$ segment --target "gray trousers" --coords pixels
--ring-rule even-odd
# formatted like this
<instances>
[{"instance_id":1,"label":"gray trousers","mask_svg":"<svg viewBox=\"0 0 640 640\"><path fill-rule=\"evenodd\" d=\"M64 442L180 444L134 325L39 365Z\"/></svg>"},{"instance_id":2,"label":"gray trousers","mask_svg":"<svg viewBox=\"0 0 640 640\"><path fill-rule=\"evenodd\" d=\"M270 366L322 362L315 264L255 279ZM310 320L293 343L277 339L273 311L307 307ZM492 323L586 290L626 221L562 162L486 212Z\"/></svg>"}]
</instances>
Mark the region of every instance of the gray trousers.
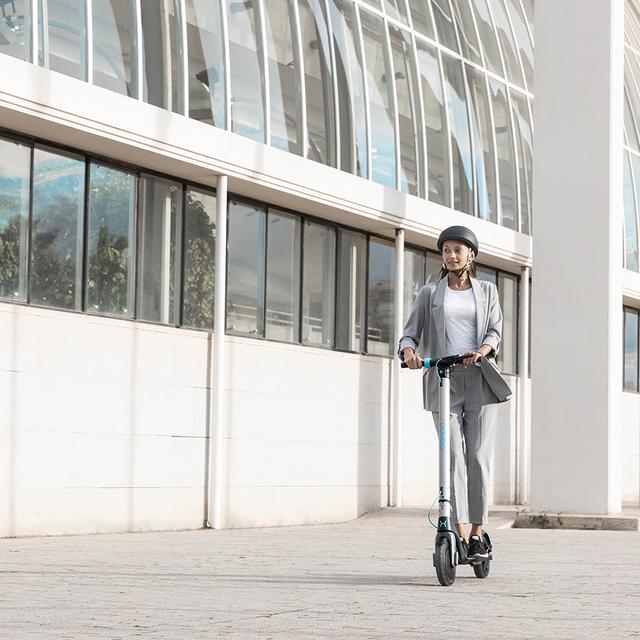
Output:
<instances>
[{"instance_id":1,"label":"gray trousers","mask_svg":"<svg viewBox=\"0 0 640 640\"><path fill-rule=\"evenodd\" d=\"M478 366L467 367L454 367L451 374L450 419L451 476L451 503L452 523L470 523L485 524L488 520L488 506L487 489L489 482L495 439L497 410L495 404L483 404L490 395L487 395L487 385ZM437 431L439 428L439 412L432 412Z\"/></svg>"}]
</instances>

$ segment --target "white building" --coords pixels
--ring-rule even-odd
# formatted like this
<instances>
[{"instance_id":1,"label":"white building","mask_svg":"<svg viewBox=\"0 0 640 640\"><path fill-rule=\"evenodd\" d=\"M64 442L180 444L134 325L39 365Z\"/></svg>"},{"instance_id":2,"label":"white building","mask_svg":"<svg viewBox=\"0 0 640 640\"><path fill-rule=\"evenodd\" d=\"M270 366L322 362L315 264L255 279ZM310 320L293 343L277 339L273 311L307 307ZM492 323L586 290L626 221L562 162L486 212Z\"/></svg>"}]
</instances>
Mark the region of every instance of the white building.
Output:
<instances>
[{"instance_id":1,"label":"white building","mask_svg":"<svg viewBox=\"0 0 640 640\"><path fill-rule=\"evenodd\" d=\"M530 0L124 0L0 0L0 400L0 536L294 524L345 520L390 504L429 505L437 493L437 449L432 420L422 411L419 375L400 372L393 354L399 327L419 287L439 270L434 241L445 226L462 223L474 229L481 242L480 276L497 282L505 320L500 366L514 389L513 401L500 407L492 491L495 504L528 504L539 510L615 512L640 500L638 368L640 289L637 212L640 201L640 14L633 0L592 0L536 1ZM529 339L529 281L533 282Z\"/></svg>"}]
</instances>

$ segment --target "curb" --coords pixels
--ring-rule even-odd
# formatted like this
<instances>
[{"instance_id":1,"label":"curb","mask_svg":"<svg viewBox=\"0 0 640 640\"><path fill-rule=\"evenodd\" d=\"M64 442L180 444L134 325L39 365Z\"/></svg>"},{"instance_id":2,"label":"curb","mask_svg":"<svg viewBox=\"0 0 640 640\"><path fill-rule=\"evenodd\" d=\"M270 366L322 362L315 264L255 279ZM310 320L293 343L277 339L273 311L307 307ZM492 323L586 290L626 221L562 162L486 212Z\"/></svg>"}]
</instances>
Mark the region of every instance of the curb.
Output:
<instances>
[{"instance_id":1,"label":"curb","mask_svg":"<svg viewBox=\"0 0 640 640\"><path fill-rule=\"evenodd\" d=\"M543 512L538 513L524 512L517 512L512 527L517 528L560 529L595 530L622 531L640 531L640 518L634 516L600 515L550 514Z\"/></svg>"}]
</instances>

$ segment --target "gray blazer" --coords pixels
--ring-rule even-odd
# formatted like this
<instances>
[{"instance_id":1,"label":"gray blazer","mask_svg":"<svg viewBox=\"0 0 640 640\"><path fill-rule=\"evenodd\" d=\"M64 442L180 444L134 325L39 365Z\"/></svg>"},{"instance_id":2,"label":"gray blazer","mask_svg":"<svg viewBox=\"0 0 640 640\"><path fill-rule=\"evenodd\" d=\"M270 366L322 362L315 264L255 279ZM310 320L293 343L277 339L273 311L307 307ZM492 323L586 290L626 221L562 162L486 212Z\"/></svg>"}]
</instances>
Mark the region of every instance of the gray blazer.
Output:
<instances>
[{"instance_id":1,"label":"gray blazer","mask_svg":"<svg viewBox=\"0 0 640 640\"><path fill-rule=\"evenodd\" d=\"M436 358L451 354L445 354L445 320L444 301L447 284L447 276L439 281L427 284L420 289L406 324L399 344L398 355L402 360L404 347L412 347L417 353L421 344L425 357ZM508 400L513 393L501 375L495 362L495 356L499 350L501 339L503 318L496 286L492 283L471 278L471 282L476 302L477 323L477 348L484 344L491 346L493 351L489 357L482 358L479 365L488 385L481 404L492 404ZM429 411L438 411L438 381L436 372L432 369L425 369L423 377L423 392L424 408Z\"/></svg>"}]
</instances>

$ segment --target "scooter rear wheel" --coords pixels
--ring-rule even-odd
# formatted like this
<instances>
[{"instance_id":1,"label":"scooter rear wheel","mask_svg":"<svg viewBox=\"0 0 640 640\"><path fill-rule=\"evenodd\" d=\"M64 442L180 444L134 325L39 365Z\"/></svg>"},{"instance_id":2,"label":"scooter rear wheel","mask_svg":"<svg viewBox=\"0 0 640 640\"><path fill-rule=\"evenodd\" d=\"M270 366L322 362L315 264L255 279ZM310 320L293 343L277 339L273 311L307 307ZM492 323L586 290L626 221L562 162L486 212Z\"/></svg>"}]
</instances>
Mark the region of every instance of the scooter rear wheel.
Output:
<instances>
[{"instance_id":1,"label":"scooter rear wheel","mask_svg":"<svg viewBox=\"0 0 640 640\"><path fill-rule=\"evenodd\" d=\"M489 575L490 569L490 562L491 561L487 560L480 563L473 565L473 569L476 577L479 578L485 578Z\"/></svg>"},{"instance_id":2,"label":"scooter rear wheel","mask_svg":"<svg viewBox=\"0 0 640 640\"><path fill-rule=\"evenodd\" d=\"M456 567L452 565L451 561L452 555L448 538L442 537L437 541L434 556L434 564L439 583L443 586L450 586L454 583L456 576Z\"/></svg>"},{"instance_id":3,"label":"scooter rear wheel","mask_svg":"<svg viewBox=\"0 0 640 640\"><path fill-rule=\"evenodd\" d=\"M476 577L481 578L485 578L489 575L490 569L490 561L489 559L480 563L473 565L473 569ZM483 531L483 537L485 545L491 554L492 548L490 539L487 533Z\"/></svg>"}]
</instances>

